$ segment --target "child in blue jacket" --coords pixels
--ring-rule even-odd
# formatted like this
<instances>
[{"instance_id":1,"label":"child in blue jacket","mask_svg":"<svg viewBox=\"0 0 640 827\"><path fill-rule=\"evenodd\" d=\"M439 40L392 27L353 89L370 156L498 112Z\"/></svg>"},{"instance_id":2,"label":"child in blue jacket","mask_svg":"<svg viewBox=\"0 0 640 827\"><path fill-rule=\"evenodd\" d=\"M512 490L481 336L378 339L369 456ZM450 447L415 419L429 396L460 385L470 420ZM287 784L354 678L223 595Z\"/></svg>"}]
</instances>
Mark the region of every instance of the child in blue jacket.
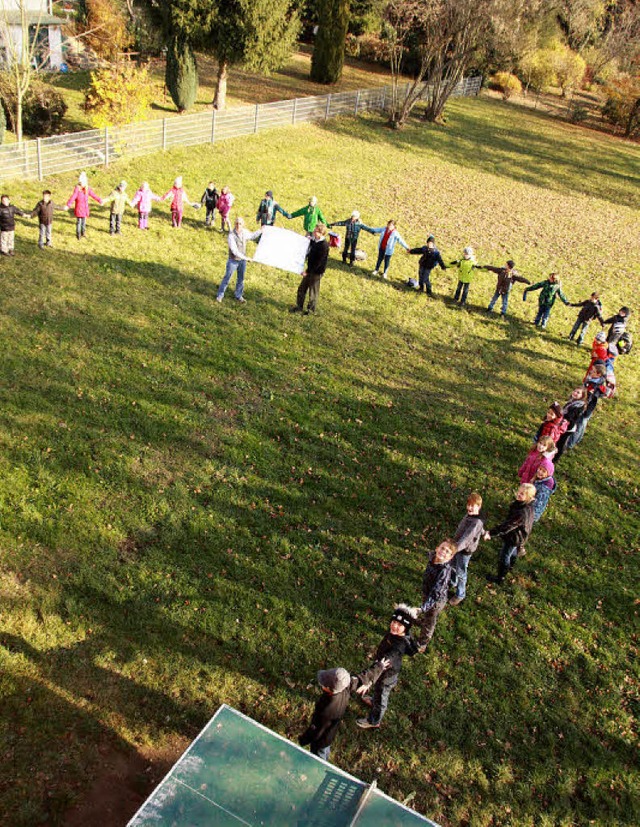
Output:
<instances>
[{"instance_id":1,"label":"child in blue jacket","mask_svg":"<svg viewBox=\"0 0 640 827\"><path fill-rule=\"evenodd\" d=\"M375 268L371 273L376 276L383 262L384 266L382 274L382 279L387 279L390 262L397 242L406 250L409 250L408 246L397 231L395 221L391 219L385 227L371 228L363 228L372 233L380 236L377 262Z\"/></svg>"}]
</instances>

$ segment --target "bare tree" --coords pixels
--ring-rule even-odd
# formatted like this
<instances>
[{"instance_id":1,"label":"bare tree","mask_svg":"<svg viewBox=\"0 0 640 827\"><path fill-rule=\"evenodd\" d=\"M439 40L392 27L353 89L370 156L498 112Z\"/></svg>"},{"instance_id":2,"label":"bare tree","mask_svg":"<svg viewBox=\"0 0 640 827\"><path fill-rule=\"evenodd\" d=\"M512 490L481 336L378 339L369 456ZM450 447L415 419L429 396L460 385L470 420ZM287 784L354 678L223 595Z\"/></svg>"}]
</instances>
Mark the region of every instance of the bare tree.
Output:
<instances>
[{"instance_id":1,"label":"bare tree","mask_svg":"<svg viewBox=\"0 0 640 827\"><path fill-rule=\"evenodd\" d=\"M445 105L482 41L489 31L494 0L390 0L384 10L385 31L390 46L392 77L392 96L390 122L396 128L402 127L419 100L426 99L425 118L434 121L440 117ZM401 79L407 56L411 54L417 58L418 65L411 80L401 86Z\"/></svg>"}]
</instances>

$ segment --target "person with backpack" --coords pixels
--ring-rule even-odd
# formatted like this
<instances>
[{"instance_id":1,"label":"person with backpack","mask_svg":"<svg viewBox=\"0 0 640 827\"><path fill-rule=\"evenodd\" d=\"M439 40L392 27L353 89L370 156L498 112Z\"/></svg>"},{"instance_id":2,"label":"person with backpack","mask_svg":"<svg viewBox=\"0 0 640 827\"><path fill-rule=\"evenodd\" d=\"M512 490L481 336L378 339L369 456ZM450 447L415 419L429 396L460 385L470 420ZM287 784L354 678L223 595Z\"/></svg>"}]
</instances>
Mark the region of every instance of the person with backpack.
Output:
<instances>
[{"instance_id":1,"label":"person with backpack","mask_svg":"<svg viewBox=\"0 0 640 827\"><path fill-rule=\"evenodd\" d=\"M556 273L551 273L547 279L536 283L525 288L523 295L523 301L526 301L527 293L533 291L540 290L538 310L533 324L545 330L553 306L558 296L567 307L571 304L562 291L560 281Z\"/></svg>"}]
</instances>

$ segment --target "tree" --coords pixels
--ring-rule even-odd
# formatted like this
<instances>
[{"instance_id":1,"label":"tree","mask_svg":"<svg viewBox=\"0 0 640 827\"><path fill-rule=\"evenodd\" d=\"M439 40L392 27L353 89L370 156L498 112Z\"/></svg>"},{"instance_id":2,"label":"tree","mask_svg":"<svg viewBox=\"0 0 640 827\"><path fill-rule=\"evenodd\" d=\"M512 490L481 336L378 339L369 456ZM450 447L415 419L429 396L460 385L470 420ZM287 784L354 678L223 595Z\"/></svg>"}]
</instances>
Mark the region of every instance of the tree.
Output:
<instances>
[{"instance_id":1,"label":"tree","mask_svg":"<svg viewBox=\"0 0 640 827\"><path fill-rule=\"evenodd\" d=\"M153 97L151 83L146 68L137 66L131 61L126 60L98 69L91 73L89 86L85 94L85 108L90 114L94 126L101 127L128 123L138 120L145 115Z\"/></svg>"},{"instance_id":2,"label":"tree","mask_svg":"<svg viewBox=\"0 0 640 827\"><path fill-rule=\"evenodd\" d=\"M531 89L538 94L545 88L553 85L556 81L553 58L553 50L547 49L537 49L537 50L524 56L519 63L519 73L525 85L525 94Z\"/></svg>"},{"instance_id":3,"label":"tree","mask_svg":"<svg viewBox=\"0 0 640 827\"><path fill-rule=\"evenodd\" d=\"M396 129L404 125L414 107L421 98L426 98L425 118L433 122L440 117L447 101L483 40L488 35L494 0L390 0L384 11L385 33L390 45L392 78L392 94L390 122ZM411 51L417 56L417 66L413 79L406 84L404 91L400 91L400 81L405 60Z\"/></svg>"},{"instance_id":4,"label":"tree","mask_svg":"<svg viewBox=\"0 0 640 827\"><path fill-rule=\"evenodd\" d=\"M320 21L312 56L310 78L318 83L329 84L336 83L341 77L343 68L345 51L345 41L349 25L349 0L323 0L321 7Z\"/></svg>"},{"instance_id":5,"label":"tree","mask_svg":"<svg viewBox=\"0 0 640 827\"><path fill-rule=\"evenodd\" d=\"M130 46L132 38L129 33L127 16L123 6L116 0L85 0L86 6L86 33L84 38L87 44L95 51L98 56L108 60L115 60L120 53Z\"/></svg>"},{"instance_id":6,"label":"tree","mask_svg":"<svg viewBox=\"0 0 640 827\"><path fill-rule=\"evenodd\" d=\"M196 60L192 49L187 39L181 36L176 36L171 40L167 49L165 78L168 91L179 112L183 112L189 109L195 101L198 89L198 78Z\"/></svg>"},{"instance_id":7,"label":"tree","mask_svg":"<svg viewBox=\"0 0 640 827\"><path fill-rule=\"evenodd\" d=\"M608 97L603 109L603 114L605 118L615 125L621 127L626 138L640 132L640 75L628 76L620 76L609 84L607 88Z\"/></svg>"},{"instance_id":8,"label":"tree","mask_svg":"<svg viewBox=\"0 0 640 827\"><path fill-rule=\"evenodd\" d=\"M0 100L0 146L3 142L6 125L6 118L3 105Z\"/></svg>"},{"instance_id":9,"label":"tree","mask_svg":"<svg viewBox=\"0 0 640 827\"><path fill-rule=\"evenodd\" d=\"M583 80L586 68L586 62L580 55L573 51L567 46L557 43L552 50L552 64L558 86L561 88L562 97L566 97L567 92L575 88L580 86Z\"/></svg>"}]
</instances>

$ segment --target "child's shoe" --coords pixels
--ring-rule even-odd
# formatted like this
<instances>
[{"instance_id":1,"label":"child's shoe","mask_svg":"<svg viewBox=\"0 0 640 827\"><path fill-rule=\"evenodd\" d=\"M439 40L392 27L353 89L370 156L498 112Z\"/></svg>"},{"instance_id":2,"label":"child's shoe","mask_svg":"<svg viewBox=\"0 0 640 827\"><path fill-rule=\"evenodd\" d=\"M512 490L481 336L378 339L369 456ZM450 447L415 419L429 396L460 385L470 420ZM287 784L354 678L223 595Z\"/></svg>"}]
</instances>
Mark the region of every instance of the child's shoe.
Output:
<instances>
[{"instance_id":1,"label":"child's shoe","mask_svg":"<svg viewBox=\"0 0 640 827\"><path fill-rule=\"evenodd\" d=\"M379 728L381 724L374 724L370 722L367 718L361 718L356 720L357 726L363 729L375 728Z\"/></svg>"}]
</instances>

